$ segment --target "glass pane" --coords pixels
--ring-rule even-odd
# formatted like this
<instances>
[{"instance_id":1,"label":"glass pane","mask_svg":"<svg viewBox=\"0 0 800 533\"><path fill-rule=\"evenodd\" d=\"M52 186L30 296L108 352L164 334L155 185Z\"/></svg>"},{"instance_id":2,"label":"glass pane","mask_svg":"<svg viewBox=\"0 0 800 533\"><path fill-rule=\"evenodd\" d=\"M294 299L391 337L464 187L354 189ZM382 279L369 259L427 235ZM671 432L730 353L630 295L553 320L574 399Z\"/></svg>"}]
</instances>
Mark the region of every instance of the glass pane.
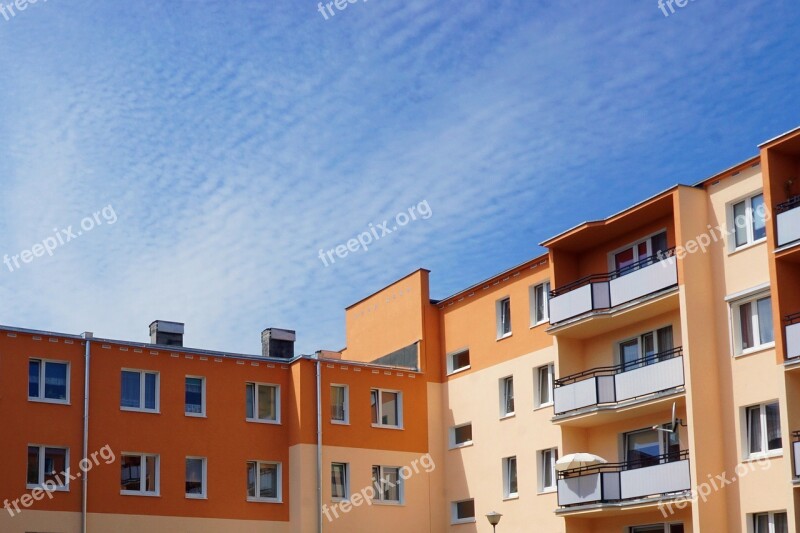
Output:
<instances>
[{"instance_id":1,"label":"glass pane","mask_svg":"<svg viewBox=\"0 0 800 533\"><path fill-rule=\"evenodd\" d=\"M774 341L774 336L772 315L771 298L758 299L757 306L759 329L759 336L760 344L766 344Z\"/></svg>"},{"instance_id":2,"label":"glass pane","mask_svg":"<svg viewBox=\"0 0 800 533\"><path fill-rule=\"evenodd\" d=\"M623 251L615 254L615 268L619 271L620 275L627 273L631 268L635 261L634 256L634 251L633 247Z\"/></svg>"},{"instance_id":3,"label":"glass pane","mask_svg":"<svg viewBox=\"0 0 800 533\"><path fill-rule=\"evenodd\" d=\"M186 378L185 383L185 413L202 414L202 386L203 380L199 378Z\"/></svg>"},{"instance_id":4,"label":"glass pane","mask_svg":"<svg viewBox=\"0 0 800 533\"><path fill-rule=\"evenodd\" d=\"M510 299L504 299L501 303L501 332L503 335L507 334L511 332L511 318Z\"/></svg>"},{"instance_id":5,"label":"glass pane","mask_svg":"<svg viewBox=\"0 0 800 533\"><path fill-rule=\"evenodd\" d=\"M762 452L762 442L763 440L761 418L761 410L760 406L747 408L748 443L748 446L750 454Z\"/></svg>"},{"instance_id":6,"label":"glass pane","mask_svg":"<svg viewBox=\"0 0 800 533\"><path fill-rule=\"evenodd\" d=\"M45 365L45 378L44 397L49 399L62 400L66 400L67 396L67 364L63 363L46 362Z\"/></svg>"},{"instance_id":7,"label":"glass pane","mask_svg":"<svg viewBox=\"0 0 800 533\"><path fill-rule=\"evenodd\" d=\"M400 502L400 487L399 470L396 468L384 468L383 475L383 493L385 501L393 501Z\"/></svg>"},{"instance_id":8,"label":"glass pane","mask_svg":"<svg viewBox=\"0 0 800 533\"><path fill-rule=\"evenodd\" d=\"M258 418L262 420L276 420L276 387L264 385L258 385Z\"/></svg>"},{"instance_id":9,"label":"glass pane","mask_svg":"<svg viewBox=\"0 0 800 533\"><path fill-rule=\"evenodd\" d=\"M518 492L517 483L517 471L516 458L509 458L507 462L507 466L508 490L509 494L515 494Z\"/></svg>"},{"instance_id":10,"label":"glass pane","mask_svg":"<svg viewBox=\"0 0 800 533\"><path fill-rule=\"evenodd\" d=\"M382 497L380 478L380 466L372 466L372 483L377 495L380 500Z\"/></svg>"},{"instance_id":11,"label":"glass pane","mask_svg":"<svg viewBox=\"0 0 800 533\"><path fill-rule=\"evenodd\" d=\"M545 404L550 403L551 399L550 372L550 366L546 367L541 367L539 370L539 381L538 385L539 389L539 398L540 404Z\"/></svg>"},{"instance_id":12,"label":"glass pane","mask_svg":"<svg viewBox=\"0 0 800 533\"><path fill-rule=\"evenodd\" d=\"M157 482L157 458L153 456L147 456L145 459L145 466L146 470L145 475L145 492L156 492Z\"/></svg>"},{"instance_id":13,"label":"glass pane","mask_svg":"<svg viewBox=\"0 0 800 533\"><path fill-rule=\"evenodd\" d=\"M259 497L264 498L277 498L277 474L278 466L274 464L260 464L259 487Z\"/></svg>"},{"instance_id":14,"label":"glass pane","mask_svg":"<svg viewBox=\"0 0 800 533\"><path fill-rule=\"evenodd\" d=\"M669 533L684 533L684 527L682 523L678 524L670 524L669 529Z\"/></svg>"},{"instance_id":15,"label":"glass pane","mask_svg":"<svg viewBox=\"0 0 800 533\"><path fill-rule=\"evenodd\" d=\"M65 472L67 468L67 450L60 448L45 448L45 461L44 482L51 481L56 484L60 484L56 477ZM61 479L67 476L60 476Z\"/></svg>"},{"instance_id":16,"label":"glass pane","mask_svg":"<svg viewBox=\"0 0 800 533\"><path fill-rule=\"evenodd\" d=\"M752 223L754 240L762 239L766 237L766 230L765 211L763 193L752 198L751 204L752 210Z\"/></svg>"},{"instance_id":17,"label":"glass pane","mask_svg":"<svg viewBox=\"0 0 800 533\"><path fill-rule=\"evenodd\" d=\"M767 450L778 450L782 448L782 443L780 422L779 403L774 403L765 406L767 441Z\"/></svg>"},{"instance_id":18,"label":"glass pane","mask_svg":"<svg viewBox=\"0 0 800 533\"><path fill-rule=\"evenodd\" d=\"M378 416L378 390L371 390L371 419L373 424L378 424L379 421Z\"/></svg>"},{"instance_id":19,"label":"glass pane","mask_svg":"<svg viewBox=\"0 0 800 533\"><path fill-rule=\"evenodd\" d=\"M28 450L27 479L27 483L30 484L36 485L40 483L39 472L39 457L40 447L30 446L29 445Z\"/></svg>"},{"instance_id":20,"label":"glass pane","mask_svg":"<svg viewBox=\"0 0 800 533\"><path fill-rule=\"evenodd\" d=\"M788 533L788 522L787 513L775 513L773 517L774 529L774 533Z\"/></svg>"},{"instance_id":21,"label":"glass pane","mask_svg":"<svg viewBox=\"0 0 800 533\"><path fill-rule=\"evenodd\" d=\"M381 411L382 419L382 424L387 425L395 426L399 425L398 416L398 402L397 393L387 392L382 392L382 399Z\"/></svg>"},{"instance_id":22,"label":"glass pane","mask_svg":"<svg viewBox=\"0 0 800 533\"><path fill-rule=\"evenodd\" d=\"M633 339L619 344L620 354L620 361L623 366L622 370L627 371L638 367L639 355L639 343L637 339Z\"/></svg>"},{"instance_id":23,"label":"glass pane","mask_svg":"<svg viewBox=\"0 0 800 533\"><path fill-rule=\"evenodd\" d=\"M542 322L545 318L545 314L547 293L544 284L536 286L534 291L535 301L535 322Z\"/></svg>"},{"instance_id":24,"label":"glass pane","mask_svg":"<svg viewBox=\"0 0 800 533\"><path fill-rule=\"evenodd\" d=\"M332 498L346 498L346 481L345 477L346 473L346 465L338 463L332 463L331 476Z\"/></svg>"},{"instance_id":25,"label":"glass pane","mask_svg":"<svg viewBox=\"0 0 800 533\"><path fill-rule=\"evenodd\" d=\"M748 241L747 236L747 227L746 204L745 202L741 202L734 205L733 209L735 233L735 246L738 247L747 244Z\"/></svg>"},{"instance_id":26,"label":"glass pane","mask_svg":"<svg viewBox=\"0 0 800 533\"><path fill-rule=\"evenodd\" d=\"M506 414L515 413L514 399L514 395L513 378L509 377L504 380L504 384L505 404Z\"/></svg>"},{"instance_id":27,"label":"glass pane","mask_svg":"<svg viewBox=\"0 0 800 533\"><path fill-rule=\"evenodd\" d=\"M456 518L460 520L462 519L475 518L475 511L474 500L467 500L469 501L457 502L456 505Z\"/></svg>"},{"instance_id":28,"label":"glass pane","mask_svg":"<svg viewBox=\"0 0 800 533\"><path fill-rule=\"evenodd\" d=\"M39 390L40 374L41 362L38 360L30 360L29 365L29 386L28 393L29 397L34 398L38 398L40 393Z\"/></svg>"},{"instance_id":29,"label":"glass pane","mask_svg":"<svg viewBox=\"0 0 800 533\"><path fill-rule=\"evenodd\" d=\"M655 465L659 463L660 448L659 443L659 436L655 429L626 434L626 460L629 464L628 469L638 468Z\"/></svg>"},{"instance_id":30,"label":"glass pane","mask_svg":"<svg viewBox=\"0 0 800 533\"><path fill-rule=\"evenodd\" d=\"M659 353L665 353L670 351L674 349L673 340L673 333L672 326L668 326L663 328L662 328L657 331L657 339L658 345L657 349Z\"/></svg>"},{"instance_id":31,"label":"glass pane","mask_svg":"<svg viewBox=\"0 0 800 533\"><path fill-rule=\"evenodd\" d=\"M457 370L466 367L470 365L470 360L469 351L464 351L459 353L452 355L452 362L453 370Z\"/></svg>"},{"instance_id":32,"label":"glass pane","mask_svg":"<svg viewBox=\"0 0 800 533\"><path fill-rule=\"evenodd\" d=\"M653 254L658 257L660 252L662 254L668 249L667 240L667 235L665 231L656 235L651 238L651 246Z\"/></svg>"},{"instance_id":33,"label":"glass pane","mask_svg":"<svg viewBox=\"0 0 800 533\"><path fill-rule=\"evenodd\" d=\"M764 513L765 514L758 514L753 516L754 522L754 533L769 533L769 518L768 514Z\"/></svg>"},{"instance_id":34,"label":"glass pane","mask_svg":"<svg viewBox=\"0 0 800 533\"><path fill-rule=\"evenodd\" d=\"M145 373L145 409L156 409L156 393L157 395L156 387L157 375L152 373Z\"/></svg>"},{"instance_id":35,"label":"glass pane","mask_svg":"<svg viewBox=\"0 0 800 533\"><path fill-rule=\"evenodd\" d=\"M455 444L461 444L472 441L472 428L471 424L469 424L464 426L458 427L454 429L454 438Z\"/></svg>"},{"instance_id":36,"label":"glass pane","mask_svg":"<svg viewBox=\"0 0 800 533\"><path fill-rule=\"evenodd\" d=\"M637 254L638 252L637 263L638 263L645 259L649 257L647 243L643 242L637 245ZM641 264L637 265L641 267Z\"/></svg>"},{"instance_id":37,"label":"glass pane","mask_svg":"<svg viewBox=\"0 0 800 533\"><path fill-rule=\"evenodd\" d=\"M141 456L121 456L121 490L130 491L140 491L141 485Z\"/></svg>"},{"instance_id":38,"label":"glass pane","mask_svg":"<svg viewBox=\"0 0 800 533\"><path fill-rule=\"evenodd\" d=\"M551 450L542 451L542 462L541 466L542 476L542 482L543 488L549 488L554 485L553 464L554 464L553 455Z\"/></svg>"},{"instance_id":39,"label":"glass pane","mask_svg":"<svg viewBox=\"0 0 800 533\"><path fill-rule=\"evenodd\" d=\"M247 462L247 491L248 497L256 497L256 462Z\"/></svg>"},{"instance_id":40,"label":"glass pane","mask_svg":"<svg viewBox=\"0 0 800 533\"><path fill-rule=\"evenodd\" d=\"M653 356L656 354L655 337L653 333L648 333L641 336L642 357L645 359L644 364L649 364L654 362Z\"/></svg>"},{"instance_id":41,"label":"glass pane","mask_svg":"<svg viewBox=\"0 0 800 533\"><path fill-rule=\"evenodd\" d=\"M122 371L121 386L121 407L138 408L141 406L140 401L140 382L141 376L139 372Z\"/></svg>"},{"instance_id":42,"label":"glass pane","mask_svg":"<svg viewBox=\"0 0 800 533\"><path fill-rule=\"evenodd\" d=\"M186 494L203 495L203 459L190 458L186 460L186 473L185 490Z\"/></svg>"},{"instance_id":43,"label":"glass pane","mask_svg":"<svg viewBox=\"0 0 800 533\"><path fill-rule=\"evenodd\" d=\"M246 383L246 418L250 419L254 419L254 384L250 383Z\"/></svg>"},{"instance_id":44,"label":"glass pane","mask_svg":"<svg viewBox=\"0 0 800 533\"><path fill-rule=\"evenodd\" d=\"M742 304L739 308L739 324L742 350L745 350L754 346L753 335L752 310L752 303L748 302L749 303Z\"/></svg>"},{"instance_id":45,"label":"glass pane","mask_svg":"<svg viewBox=\"0 0 800 533\"><path fill-rule=\"evenodd\" d=\"M336 386L331 386L331 419L338 421L345 421L345 410L344 406L345 398L345 391L344 387Z\"/></svg>"}]
</instances>

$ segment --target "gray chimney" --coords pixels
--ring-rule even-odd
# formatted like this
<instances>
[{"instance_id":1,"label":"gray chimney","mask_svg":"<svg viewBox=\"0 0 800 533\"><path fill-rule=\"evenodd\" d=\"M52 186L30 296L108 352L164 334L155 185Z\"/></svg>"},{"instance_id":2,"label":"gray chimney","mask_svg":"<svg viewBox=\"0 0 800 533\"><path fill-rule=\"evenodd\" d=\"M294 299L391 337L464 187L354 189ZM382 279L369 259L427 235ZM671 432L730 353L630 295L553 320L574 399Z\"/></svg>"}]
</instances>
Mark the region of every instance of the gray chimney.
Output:
<instances>
[{"instance_id":1,"label":"gray chimney","mask_svg":"<svg viewBox=\"0 0 800 533\"><path fill-rule=\"evenodd\" d=\"M286 359L292 359L294 356L294 345L296 338L296 331L276 328L267 328L262 333L262 356L267 357Z\"/></svg>"},{"instance_id":2,"label":"gray chimney","mask_svg":"<svg viewBox=\"0 0 800 533\"><path fill-rule=\"evenodd\" d=\"M151 344L170 346L183 346L184 323L156 320L149 325Z\"/></svg>"}]
</instances>

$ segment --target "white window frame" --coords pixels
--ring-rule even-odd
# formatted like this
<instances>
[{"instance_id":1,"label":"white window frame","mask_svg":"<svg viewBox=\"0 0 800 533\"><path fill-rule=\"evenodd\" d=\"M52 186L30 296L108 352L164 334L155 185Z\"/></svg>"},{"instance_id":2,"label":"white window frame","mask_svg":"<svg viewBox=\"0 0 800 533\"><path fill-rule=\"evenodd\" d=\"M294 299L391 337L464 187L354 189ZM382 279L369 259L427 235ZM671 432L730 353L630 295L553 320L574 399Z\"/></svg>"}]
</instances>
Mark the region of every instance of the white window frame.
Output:
<instances>
[{"instance_id":1,"label":"white window frame","mask_svg":"<svg viewBox=\"0 0 800 533\"><path fill-rule=\"evenodd\" d=\"M549 323L549 294L551 289L550 280L545 281L534 285L529 288L530 314L530 327L534 327L542 324ZM539 300L537 294L537 289L542 286L542 292L544 300L543 311L543 317L537 317Z\"/></svg>"},{"instance_id":2,"label":"white window frame","mask_svg":"<svg viewBox=\"0 0 800 533\"><path fill-rule=\"evenodd\" d=\"M184 387L186 387L186 379L197 379L201 380L201 412L197 413L191 412L186 412L185 394L184 390L184 412L185 416L194 417L198 417L202 418L206 417L206 378L203 376L190 375L186 375L184 381Z\"/></svg>"},{"instance_id":3,"label":"white window frame","mask_svg":"<svg viewBox=\"0 0 800 533\"><path fill-rule=\"evenodd\" d=\"M539 472L538 479L538 485L539 493L549 493L557 491L557 472L555 468L556 461L558 460L558 447L548 448L537 452L537 460ZM545 485L545 472L549 470L552 481L552 485Z\"/></svg>"},{"instance_id":4,"label":"white window frame","mask_svg":"<svg viewBox=\"0 0 800 533\"><path fill-rule=\"evenodd\" d=\"M503 472L503 499L506 500L515 499L519 498L519 491L518 462L516 456L503 458L502 462ZM517 483L516 491L511 491L511 471L512 463Z\"/></svg>"},{"instance_id":5,"label":"white window frame","mask_svg":"<svg viewBox=\"0 0 800 533\"><path fill-rule=\"evenodd\" d=\"M759 516L767 516L768 520L768 529L769 533L779 533L775 528L775 515L786 515L787 530L788 528L788 514L786 510L775 511L752 513L747 516L749 517L748 524L748 531L752 533L756 532L756 518Z\"/></svg>"},{"instance_id":6,"label":"white window frame","mask_svg":"<svg viewBox=\"0 0 800 533\"><path fill-rule=\"evenodd\" d=\"M515 416L516 404L513 375L505 376L499 379L500 412L500 418L503 419ZM510 380L511 384L512 396L511 398L514 403L514 409L510 411L507 409L508 401L507 393L508 389L506 384Z\"/></svg>"},{"instance_id":7,"label":"white window frame","mask_svg":"<svg viewBox=\"0 0 800 533\"><path fill-rule=\"evenodd\" d=\"M472 422L467 422L450 427L449 432L449 449L455 449L467 447L473 445L473 439L468 440L461 443L456 442L456 430L464 427L468 426L472 427Z\"/></svg>"},{"instance_id":8,"label":"white window frame","mask_svg":"<svg viewBox=\"0 0 800 533\"><path fill-rule=\"evenodd\" d=\"M330 406L333 407L333 396L332 392L334 387L336 387L344 389L343 412L343 420L337 420L333 418L332 413L330 420L331 424L342 425L350 425L350 420L349 415L350 413L349 386L344 384L330 383L330 389L331 393L330 398Z\"/></svg>"},{"instance_id":9,"label":"white window frame","mask_svg":"<svg viewBox=\"0 0 800 533\"><path fill-rule=\"evenodd\" d=\"M331 467L331 474L333 473L333 469L334 465L340 465L344 467L343 471L344 479L344 496L340 497L333 495L333 481L331 478L331 500L335 502L338 501L349 501L351 496L350 481L350 464L343 462L337 462L335 461L330 463Z\"/></svg>"},{"instance_id":10,"label":"white window frame","mask_svg":"<svg viewBox=\"0 0 800 533\"><path fill-rule=\"evenodd\" d=\"M730 301L729 309L732 344L734 352L734 356L740 356L775 347L774 334L773 330L773 340L765 343L761 343L758 309L758 301L768 298L770 299L770 312L772 312L771 292L767 291L760 291L738 299ZM746 349L742 348L743 343L741 327L740 309L743 305L751 303L752 315L752 329L751 333L755 345ZM772 318L773 328L775 327L775 318L773 314Z\"/></svg>"},{"instance_id":11,"label":"white window frame","mask_svg":"<svg viewBox=\"0 0 800 533\"><path fill-rule=\"evenodd\" d=\"M665 352L664 347L659 345L659 337L658 332L667 328L672 328L672 350L676 349L676 329L672 323L670 323L659 327L639 333L639 334L619 340L614 343L614 359L617 365L622 366L624 363L621 352L621 346L635 340L637 341L637 360L642 360L645 356L644 346L642 340L646 335L652 335L655 349L654 355L658 355ZM640 366L631 366L628 371ZM658 361L654 361L647 364L651 364Z\"/></svg>"},{"instance_id":12,"label":"white window frame","mask_svg":"<svg viewBox=\"0 0 800 533\"><path fill-rule=\"evenodd\" d=\"M70 405L71 391L70 383L71 379L71 365L69 361L47 359L39 357L30 357L28 360L28 377L27 381L28 401L42 403L48 403L66 405ZM53 399L45 397L45 380L46 370L45 368L47 364L61 364L66 365L66 384L65 399ZM39 376L39 394L35 397L29 395L30 387L30 378L29 369L31 361L37 361L40 363Z\"/></svg>"},{"instance_id":13,"label":"white window frame","mask_svg":"<svg viewBox=\"0 0 800 533\"><path fill-rule=\"evenodd\" d=\"M185 479L184 485L185 497L188 499L207 499L207 458L198 456L186 456L185 461L194 460L200 460L202 463L201 476L202 492L199 494L194 494L186 492L185 484L186 480Z\"/></svg>"},{"instance_id":14,"label":"white window frame","mask_svg":"<svg viewBox=\"0 0 800 533\"><path fill-rule=\"evenodd\" d=\"M119 457L140 457L140 490L137 491L120 489L120 494L128 496L142 496L155 497L160 496L160 456L156 454L141 453L135 452L122 452ZM149 491L145 490L145 475L147 471L147 462L151 460L155 460L155 491ZM120 461L120 468L122 468L122 461Z\"/></svg>"},{"instance_id":15,"label":"white window frame","mask_svg":"<svg viewBox=\"0 0 800 533\"><path fill-rule=\"evenodd\" d=\"M469 348L464 348L452 352L446 356L447 366L447 375L451 375L471 369L471 356ZM470 361L470 362L463 366L456 368L455 365L455 357L465 354L466 353Z\"/></svg>"},{"instance_id":16,"label":"white window frame","mask_svg":"<svg viewBox=\"0 0 800 533\"><path fill-rule=\"evenodd\" d=\"M65 468L66 476L62 475L62 472L56 472L55 475L62 479L62 483L56 483L55 490L61 492L69 492L70 453L70 449L64 446L46 445L31 443L26 446L26 458L27 456L27 448L33 447L38 449L38 483L32 484L27 482L27 458L26 461L26 489L44 488L45 476L45 449L55 449L65 451ZM51 490L48 486L47 490Z\"/></svg>"},{"instance_id":17,"label":"white window frame","mask_svg":"<svg viewBox=\"0 0 800 533\"><path fill-rule=\"evenodd\" d=\"M373 504L391 505L403 505L405 502L405 483L401 476L402 468L397 466L377 465L373 465L371 469L371 475L375 468L379 469L379 479L381 483L392 483L384 480L385 478L384 472L388 469L392 469L397 470L397 486L398 500L392 500L384 499L382 487L378 487L378 481L376 481L373 488L375 489L375 497L373 500Z\"/></svg>"},{"instance_id":18,"label":"white window frame","mask_svg":"<svg viewBox=\"0 0 800 533\"><path fill-rule=\"evenodd\" d=\"M458 516L458 504L464 503L472 501L473 503L473 509L474 507L474 499L468 498L469 499L460 500L451 502L451 525L463 524L476 522L476 516L460 518Z\"/></svg>"},{"instance_id":19,"label":"white window frame","mask_svg":"<svg viewBox=\"0 0 800 533\"><path fill-rule=\"evenodd\" d=\"M246 390L248 385L253 385L254 389L253 396L253 418L247 417L245 418L247 422L254 423L272 424L277 425L281 424L281 388L279 384L249 381L245 383L245 404L247 404L247 400ZM258 418L258 402L259 386L265 386L275 388L275 420ZM245 410L247 413L247 405Z\"/></svg>"},{"instance_id":20,"label":"white window frame","mask_svg":"<svg viewBox=\"0 0 800 533\"><path fill-rule=\"evenodd\" d=\"M160 372L151 370L128 368L121 368L120 373L120 387L123 372L139 373L140 377L139 388L140 386L139 397L140 407L129 407L120 405L120 410L123 411L140 412L158 414L160 413ZM155 375L155 408L148 408L144 407L145 403L146 385L145 376L148 374ZM122 401L120 388L120 404Z\"/></svg>"},{"instance_id":21,"label":"white window frame","mask_svg":"<svg viewBox=\"0 0 800 533\"><path fill-rule=\"evenodd\" d=\"M554 363L549 363L549 364L541 366L535 369L534 384L534 405L535 409L548 407L554 405L554 385L555 377ZM546 371L548 374L548 391L549 401L542 402L541 371Z\"/></svg>"},{"instance_id":22,"label":"white window frame","mask_svg":"<svg viewBox=\"0 0 800 533\"><path fill-rule=\"evenodd\" d=\"M752 200L756 197L765 195L762 190L737 199L728 203L726 209L728 224L728 254L738 251L757 245L766 241L766 235L756 240L754 234L754 224L755 218L753 215ZM745 203L746 229L746 243L737 246L736 241L736 217L734 207L741 203ZM763 204L766 209L766 202Z\"/></svg>"},{"instance_id":23,"label":"white window frame","mask_svg":"<svg viewBox=\"0 0 800 533\"><path fill-rule=\"evenodd\" d=\"M497 341L511 336L513 332L513 329L511 321L513 315L511 311L511 300L510 296L504 296L496 301L495 308L496 306L496 327ZM504 325L503 314L504 302L508 301L508 316L507 320L508 326L508 332L503 332L503 323Z\"/></svg>"},{"instance_id":24,"label":"white window frame","mask_svg":"<svg viewBox=\"0 0 800 533\"><path fill-rule=\"evenodd\" d=\"M282 503L283 490L282 483L282 477L283 471L281 462L273 461L250 460L246 463L254 463L256 467L255 486L255 492L256 496L250 496L248 492L246 500L249 502L260 503ZM260 473L262 465L270 465L277 466L276 479L276 490L277 496L274 498L270 498L258 496L260 492Z\"/></svg>"},{"instance_id":25,"label":"white window frame","mask_svg":"<svg viewBox=\"0 0 800 533\"><path fill-rule=\"evenodd\" d=\"M649 235L620 247L608 253L607 258L609 268L609 272L614 272L617 270L616 263L616 255L632 247L634 254L634 264L636 264L644 258L640 257L638 248L639 244L645 243L647 248L647 257L654 257L652 238L656 236L667 232L667 228L665 227L649 234ZM635 268L630 267L623 276L640 269L639 267ZM667 233L667 238L670 236Z\"/></svg>"},{"instance_id":26,"label":"white window frame","mask_svg":"<svg viewBox=\"0 0 800 533\"><path fill-rule=\"evenodd\" d=\"M370 402L375 391L378 395L376 406L377 418L377 422L372 421L371 427L378 428L402 430L404 421L403 418L403 395L402 391L378 388L370 388ZM396 395L397 413L397 425L383 424L381 421L383 417L383 408L382 397L383 393L390 393Z\"/></svg>"},{"instance_id":27,"label":"white window frame","mask_svg":"<svg viewBox=\"0 0 800 533\"><path fill-rule=\"evenodd\" d=\"M768 432L766 410L767 406L778 405L779 425L780 423L781 406L779 400L775 400L747 406L742 409L743 427L743 457L746 459L781 456L783 453L783 447L768 449L768 443L769 439ZM749 412L755 408L759 409L759 418L761 434L761 452L751 452L750 429L750 421ZM782 443L784 442L783 433L783 428L779 427Z\"/></svg>"}]
</instances>

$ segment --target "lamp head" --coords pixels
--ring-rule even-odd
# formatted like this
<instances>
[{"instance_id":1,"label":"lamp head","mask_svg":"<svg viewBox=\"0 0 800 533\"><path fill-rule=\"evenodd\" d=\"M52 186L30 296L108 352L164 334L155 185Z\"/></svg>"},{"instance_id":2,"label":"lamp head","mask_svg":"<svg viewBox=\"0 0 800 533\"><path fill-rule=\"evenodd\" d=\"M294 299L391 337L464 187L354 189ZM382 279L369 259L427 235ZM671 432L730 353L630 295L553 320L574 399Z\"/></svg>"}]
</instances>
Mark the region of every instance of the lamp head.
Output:
<instances>
[{"instance_id":1,"label":"lamp head","mask_svg":"<svg viewBox=\"0 0 800 533\"><path fill-rule=\"evenodd\" d=\"M496 526L499 522L502 516L502 514L493 511L489 513L486 516L488 520L491 525Z\"/></svg>"}]
</instances>

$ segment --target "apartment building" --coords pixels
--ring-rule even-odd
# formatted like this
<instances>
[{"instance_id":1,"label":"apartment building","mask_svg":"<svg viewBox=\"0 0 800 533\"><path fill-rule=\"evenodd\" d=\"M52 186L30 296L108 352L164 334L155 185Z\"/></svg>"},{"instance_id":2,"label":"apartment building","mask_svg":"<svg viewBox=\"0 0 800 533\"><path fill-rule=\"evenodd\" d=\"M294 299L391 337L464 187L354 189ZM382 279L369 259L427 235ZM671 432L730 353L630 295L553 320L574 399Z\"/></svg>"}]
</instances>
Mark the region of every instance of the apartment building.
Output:
<instances>
[{"instance_id":1,"label":"apartment building","mask_svg":"<svg viewBox=\"0 0 800 533\"><path fill-rule=\"evenodd\" d=\"M546 253L442 300L431 299L429 271L414 272L345 309L346 349L295 356L293 331L267 329L260 355L229 354L182 347L182 324L156 321L147 344L0 326L0 414L4 423L0 449L0 499L12 502L0 516L2 532L150 531L370 531L491 532L484 514L502 513L497 532L642 533L726 532L785 533L798 530L800 485L800 128L761 145L759 155L694 185L678 185L605 219L581 224L541 243ZM68 465L78 473L81 459L103 449L114 451L114 461L102 462L64 488L21 501Z\"/></svg>"}]
</instances>

